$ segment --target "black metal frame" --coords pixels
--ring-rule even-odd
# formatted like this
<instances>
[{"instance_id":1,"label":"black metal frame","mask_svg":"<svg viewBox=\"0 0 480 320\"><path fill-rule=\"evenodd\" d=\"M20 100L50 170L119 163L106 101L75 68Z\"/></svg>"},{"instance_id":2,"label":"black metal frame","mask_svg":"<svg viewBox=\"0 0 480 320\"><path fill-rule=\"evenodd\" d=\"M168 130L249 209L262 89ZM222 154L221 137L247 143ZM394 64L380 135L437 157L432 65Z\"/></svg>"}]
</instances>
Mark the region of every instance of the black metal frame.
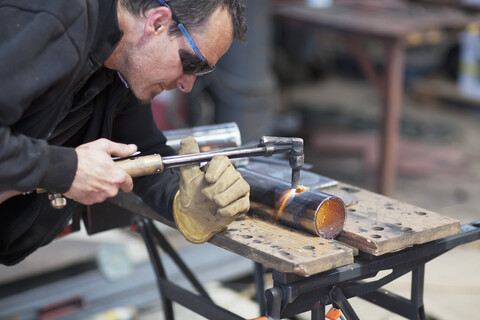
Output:
<instances>
[{"instance_id":1,"label":"black metal frame","mask_svg":"<svg viewBox=\"0 0 480 320\"><path fill-rule=\"evenodd\" d=\"M176 302L193 311L209 319L216 319L235 320L244 319L229 311L216 305L198 280L183 261L178 255L175 250L156 227L150 219L144 218L138 218L136 222L139 231L146 245L153 268L156 275L159 292L162 302L165 316L165 320L173 320L174 316L172 302ZM198 291L199 296L171 282L167 278L159 253L157 249L158 244L172 259L196 290Z\"/></svg>"},{"instance_id":2,"label":"black metal frame","mask_svg":"<svg viewBox=\"0 0 480 320\"><path fill-rule=\"evenodd\" d=\"M324 319L324 307L331 304L335 307L340 309L348 320L359 319L347 299L353 297L360 297L395 313L410 319L425 319L425 313L423 303L424 273L425 263L460 245L480 239L480 220L462 226L461 232L455 235L406 249L399 252L383 255L379 257L363 254L355 259L355 263L327 271L307 278L289 274L273 271L274 286L266 291L267 307L267 313L273 319L279 319L312 310L312 319ZM409 272L412 272L411 300L407 299L391 292L381 291L381 287ZM392 272L379 280L368 282L360 281L373 277L381 270L392 270Z\"/></svg>"},{"instance_id":3,"label":"black metal frame","mask_svg":"<svg viewBox=\"0 0 480 320\"><path fill-rule=\"evenodd\" d=\"M325 306L331 305L342 310L343 315L349 320L359 319L347 298L359 297L409 319L426 319L423 303L423 296L425 263L460 245L480 239L480 220L469 224L463 225L460 233L455 235L378 257L362 253L356 258L354 263L347 266L337 268L309 277L302 277L294 274L272 271L274 283L273 287L264 291L264 281L265 267L255 262L255 281L260 311L260 315L267 315L268 319L277 320L311 310L311 318L316 320L325 318ZM166 320L174 320L172 302L176 302L193 311L209 319L237 320L242 318L215 304L195 276L188 268L168 242L148 218L138 218L136 222L146 245L157 279L158 286L164 309ZM197 295L168 281L157 248L157 244L171 257L199 294ZM411 298L407 299L388 291L382 290L381 287L410 272L412 272ZM380 279L369 282L361 281L375 277L381 270L392 270L389 274Z\"/></svg>"}]
</instances>

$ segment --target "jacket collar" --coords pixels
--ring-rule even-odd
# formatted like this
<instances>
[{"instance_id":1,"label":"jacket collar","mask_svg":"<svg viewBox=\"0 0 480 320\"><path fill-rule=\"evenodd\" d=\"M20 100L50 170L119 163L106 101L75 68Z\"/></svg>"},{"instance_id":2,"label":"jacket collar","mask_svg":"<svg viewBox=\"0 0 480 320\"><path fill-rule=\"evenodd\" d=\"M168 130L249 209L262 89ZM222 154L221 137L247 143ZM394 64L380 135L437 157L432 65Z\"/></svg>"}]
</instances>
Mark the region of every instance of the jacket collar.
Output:
<instances>
[{"instance_id":1,"label":"jacket collar","mask_svg":"<svg viewBox=\"0 0 480 320\"><path fill-rule=\"evenodd\" d=\"M117 13L117 0L101 0L97 1L98 6L98 18L95 37L93 41L92 52L93 57L96 61L95 62L102 65L105 61L113 52L123 35L123 33L119 27Z\"/></svg>"}]
</instances>

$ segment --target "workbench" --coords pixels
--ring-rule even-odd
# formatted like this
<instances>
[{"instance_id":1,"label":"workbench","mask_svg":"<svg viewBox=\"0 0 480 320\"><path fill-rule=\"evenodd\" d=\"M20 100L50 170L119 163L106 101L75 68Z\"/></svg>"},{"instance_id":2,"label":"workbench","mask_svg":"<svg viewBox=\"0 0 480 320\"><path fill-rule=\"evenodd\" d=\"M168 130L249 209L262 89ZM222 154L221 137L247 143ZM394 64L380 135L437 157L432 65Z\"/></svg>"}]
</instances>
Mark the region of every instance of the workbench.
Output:
<instances>
[{"instance_id":1,"label":"workbench","mask_svg":"<svg viewBox=\"0 0 480 320\"><path fill-rule=\"evenodd\" d=\"M413 42L428 45L440 39L442 30L461 30L470 23L478 20L478 15L469 15L460 11L440 6L422 5L400 0L389 1L377 0L337 0L327 7L311 7L303 1L282 1L294 3L277 5L273 12L274 16L279 23L287 27L291 26L310 31L315 30L331 32L339 36L367 79L372 83L377 90L383 104L382 129L380 145L379 174L377 191L382 194L392 195L396 169L397 148L399 136L399 125L401 117L401 109L404 86L405 53L408 48L407 42ZM383 49L383 68L379 68L367 53L367 44L372 43L380 44Z\"/></svg>"},{"instance_id":2,"label":"workbench","mask_svg":"<svg viewBox=\"0 0 480 320\"><path fill-rule=\"evenodd\" d=\"M342 198L354 196L358 201L348 207L344 229L336 239L328 240L293 229L268 218L250 213L236 219L226 230L211 239L210 243L254 261L257 293L261 314L266 315L271 319L279 319L308 311L312 311L312 319L324 319L325 306L331 305L341 309L347 320L358 319L347 299L351 297L361 297L409 319L424 319L423 298L424 267L426 262L457 246L480 238L480 221L463 226L455 219L343 183L321 189L325 192ZM172 302L176 302L209 319L242 319L236 315L216 305L194 275L178 256L173 248L152 223L152 219L174 226L148 207L137 197L131 194L122 194L115 198L107 200L108 204L137 214L134 222L145 241L156 274L166 319L174 319ZM158 244L166 254L170 255L187 277L198 294L183 289L168 280L157 250ZM409 272L412 272L412 294L410 300L391 293L382 291L381 287ZM265 291L263 280L265 269L272 269L274 285ZM375 281L361 282L374 277L381 270L391 270L391 273Z\"/></svg>"}]
</instances>

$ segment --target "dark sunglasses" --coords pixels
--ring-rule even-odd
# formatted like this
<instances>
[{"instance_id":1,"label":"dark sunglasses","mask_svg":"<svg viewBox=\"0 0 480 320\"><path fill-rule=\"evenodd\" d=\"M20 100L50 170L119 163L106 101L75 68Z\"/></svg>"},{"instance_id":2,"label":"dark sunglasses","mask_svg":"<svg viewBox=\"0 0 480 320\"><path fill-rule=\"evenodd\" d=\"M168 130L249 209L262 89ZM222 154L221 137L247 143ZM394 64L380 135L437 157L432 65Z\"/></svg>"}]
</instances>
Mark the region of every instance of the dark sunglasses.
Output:
<instances>
[{"instance_id":1,"label":"dark sunglasses","mask_svg":"<svg viewBox=\"0 0 480 320\"><path fill-rule=\"evenodd\" d=\"M167 4L165 0L157 0L161 5L166 7L172 12L172 17L177 24L178 28L186 39L195 53L195 57L187 51L182 49L179 50L179 54L182 64L183 70L185 74L192 74L197 76L201 76L209 73L215 70L215 66L210 66L188 32L183 24L179 20L175 14L172 8Z\"/></svg>"}]
</instances>

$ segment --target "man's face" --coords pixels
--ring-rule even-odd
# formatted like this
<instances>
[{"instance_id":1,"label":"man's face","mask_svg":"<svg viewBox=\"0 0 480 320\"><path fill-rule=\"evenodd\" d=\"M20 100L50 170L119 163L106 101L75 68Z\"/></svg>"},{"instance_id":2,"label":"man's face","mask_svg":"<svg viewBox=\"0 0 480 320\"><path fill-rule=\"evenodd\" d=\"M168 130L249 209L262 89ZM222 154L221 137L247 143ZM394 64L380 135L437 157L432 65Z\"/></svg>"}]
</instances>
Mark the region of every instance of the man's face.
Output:
<instances>
[{"instance_id":1,"label":"man's face","mask_svg":"<svg viewBox=\"0 0 480 320\"><path fill-rule=\"evenodd\" d=\"M161 92L177 88L184 92L190 92L196 79L195 75L184 73L179 53L180 49L188 51L192 56L196 55L185 37L181 35L174 38L168 35L168 26L157 27L155 34L147 34L134 41L127 40L122 44L123 58L123 66L119 70L138 99L148 101ZM228 49L233 41L231 17L226 9L218 8L212 15L203 30L189 30L194 41L202 53L209 65L215 65ZM165 6L153 10L168 10ZM150 12L147 12L147 21Z\"/></svg>"}]
</instances>

